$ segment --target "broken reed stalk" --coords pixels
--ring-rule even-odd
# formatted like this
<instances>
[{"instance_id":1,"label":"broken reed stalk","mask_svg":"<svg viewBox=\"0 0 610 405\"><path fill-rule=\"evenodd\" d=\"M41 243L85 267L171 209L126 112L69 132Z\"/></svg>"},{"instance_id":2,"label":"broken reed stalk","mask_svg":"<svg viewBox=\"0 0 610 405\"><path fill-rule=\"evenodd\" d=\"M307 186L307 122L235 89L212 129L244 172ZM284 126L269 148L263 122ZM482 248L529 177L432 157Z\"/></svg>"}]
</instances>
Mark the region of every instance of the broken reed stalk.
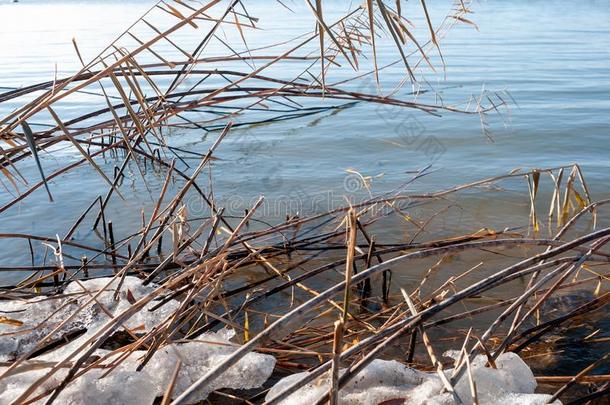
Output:
<instances>
[{"instance_id":1,"label":"broken reed stalk","mask_svg":"<svg viewBox=\"0 0 610 405\"><path fill-rule=\"evenodd\" d=\"M425 330L424 326L420 324L417 329L421 335L423 343L425 347L431 362L437 373L445 388L452 396L456 404L462 404L463 402L457 393L452 382L448 380L443 369L443 365L438 359L432 346L429 338ZM417 317L418 312L409 295L403 288L401 292L406 302L413 317Z\"/></svg>"},{"instance_id":2,"label":"broken reed stalk","mask_svg":"<svg viewBox=\"0 0 610 405\"><path fill-rule=\"evenodd\" d=\"M344 329L344 320L342 319L335 322L335 325L333 341L333 354L332 363L331 382L328 395L329 395L329 403L332 405L339 405L339 389L338 385L340 362L340 358Z\"/></svg>"},{"instance_id":3,"label":"broken reed stalk","mask_svg":"<svg viewBox=\"0 0 610 405\"><path fill-rule=\"evenodd\" d=\"M355 209L350 209L346 215L347 239L347 257L345 267L345 287L343 303L343 309L341 319L335 322L333 342L333 355L332 362L331 383L329 391L329 403L332 405L339 405L339 389L338 385L340 362L341 347L344 333L344 326L348 321L351 284L352 273L354 266L354 258L357 234L357 221Z\"/></svg>"},{"instance_id":4,"label":"broken reed stalk","mask_svg":"<svg viewBox=\"0 0 610 405\"><path fill-rule=\"evenodd\" d=\"M175 385L177 381L178 375L182 364L180 359L178 359L172 374L170 381L161 401L161 405L169 405L172 396L174 391Z\"/></svg>"},{"instance_id":5,"label":"broken reed stalk","mask_svg":"<svg viewBox=\"0 0 610 405\"><path fill-rule=\"evenodd\" d=\"M347 245L347 256L345 268L345 285L343 305L342 322L343 324L348 321L350 297L352 275L354 264L354 260L356 241L357 233L356 222L357 220L355 211L351 208L348 212L346 219L346 225L348 229L347 236L348 234Z\"/></svg>"},{"instance_id":6,"label":"broken reed stalk","mask_svg":"<svg viewBox=\"0 0 610 405\"><path fill-rule=\"evenodd\" d=\"M113 228L112 221L108 221L108 231L110 242L109 249L110 247L110 252L112 260L113 267L115 267L117 263L116 252L115 241L114 236L114 232Z\"/></svg>"}]
</instances>

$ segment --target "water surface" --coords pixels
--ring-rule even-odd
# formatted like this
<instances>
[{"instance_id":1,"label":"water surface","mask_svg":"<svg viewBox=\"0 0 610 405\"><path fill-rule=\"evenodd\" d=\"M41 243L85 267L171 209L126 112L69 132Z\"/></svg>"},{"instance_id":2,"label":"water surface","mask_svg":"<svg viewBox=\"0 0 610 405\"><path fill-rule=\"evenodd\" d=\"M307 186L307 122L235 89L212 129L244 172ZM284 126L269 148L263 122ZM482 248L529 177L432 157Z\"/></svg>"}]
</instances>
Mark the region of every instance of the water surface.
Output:
<instances>
[{"instance_id":1,"label":"water surface","mask_svg":"<svg viewBox=\"0 0 610 405\"><path fill-rule=\"evenodd\" d=\"M431 173L410 186L415 191L429 191L523 168L550 167L578 162L583 168L595 199L609 196L610 144L606 141L610 125L610 10L604 1L489 1L473 4L478 31L467 25L456 28L445 40L443 48L447 71L428 77L447 100L462 101L482 90L508 91L512 97L510 111L502 110L503 116L490 116L491 139L483 135L478 117L447 113L439 118L424 113L360 104L345 110L249 129L235 130L218 151L219 161L214 164L215 188L219 200L240 209L262 193L271 200L286 196L305 199L320 195L330 204L343 204L346 191L346 168L374 177L374 192L389 190L409 178L412 172L432 164ZM0 87L12 88L69 75L80 67L70 40L75 37L85 60L90 59L151 5L148 1L57 1L25 0L18 3L0 2ZM50 182L57 203L49 204L42 189L1 216L0 231L47 235L64 234L78 215L106 188L101 179L86 166ZM515 193L505 193L490 206L488 190L475 190L459 198L460 202L472 208L468 215L452 216L446 224L456 232L477 226L471 222L500 219L500 223L526 224L529 207L524 180L508 183L507 188ZM118 233L125 235L139 227L139 210L149 211L165 174L148 167L151 179L145 186L132 166L128 184L132 191L126 201L114 201L109 211ZM287 37L309 27L298 15L278 19L273 12L265 13L265 2L253 0L251 8L266 29L253 34L252 44L269 39L265 36ZM169 137L173 145L204 153L216 135L193 131L177 131ZM0 261L4 266L28 264L29 254L25 240L5 240L0 251ZM71 149L41 154L48 171L79 157ZM65 106L65 114L82 112L89 99L84 95L81 103ZM108 155L102 164L109 172L121 161ZM404 143L404 128L416 128L417 138ZM395 81L405 72L390 70L383 80ZM75 236L83 240L95 240L95 236L83 229ZM21 171L35 173L31 162L22 162ZM434 13L442 13L448 4L434 2ZM0 107L3 115L18 106L9 104ZM11 272L0 275L3 282L15 279ZM12 198L3 189L0 199L3 203ZM195 213L200 207L193 205L190 210Z\"/></svg>"}]
</instances>

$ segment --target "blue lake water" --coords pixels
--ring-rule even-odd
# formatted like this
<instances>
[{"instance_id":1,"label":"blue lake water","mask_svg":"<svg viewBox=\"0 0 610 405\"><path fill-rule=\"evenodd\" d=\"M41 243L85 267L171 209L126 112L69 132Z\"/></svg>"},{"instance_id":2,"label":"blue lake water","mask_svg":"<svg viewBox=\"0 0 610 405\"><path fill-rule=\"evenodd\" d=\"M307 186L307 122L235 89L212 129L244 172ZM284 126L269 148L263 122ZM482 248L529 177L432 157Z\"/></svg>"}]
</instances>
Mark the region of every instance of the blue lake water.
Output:
<instances>
[{"instance_id":1,"label":"blue lake water","mask_svg":"<svg viewBox=\"0 0 610 405\"><path fill-rule=\"evenodd\" d=\"M473 3L473 18L479 30L464 24L453 30L441 44L447 67L427 76L441 96L452 102L465 102L471 94L478 95L483 90L508 92L509 109L489 116L490 138L482 133L479 117L446 112L439 118L417 111L360 104L348 109L249 129L235 130L219 149L214 167L216 193L238 208L262 193L270 198L286 195L309 196L328 193L341 204L346 184L346 169L353 169L372 178L373 191L389 190L410 177L409 172L431 165L432 173L411 185L412 190L429 191L508 172L515 168L550 167L573 163L581 164L595 198L610 197L610 142L610 8L606 1L489 1ZM0 87L11 88L35 83L70 74L79 68L71 41L75 37L86 60L92 57L152 4L143 0L75 2L26 0L16 3L0 1ZM86 166L53 180L50 185L58 203L49 204L42 189L0 216L1 233L18 232L52 236L65 233L76 217L98 195L105 192L104 182ZM149 211L164 174L153 174L148 189L138 181L138 174L132 170L129 199L113 202L109 213L114 219L118 233L126 234L139 226L139 210ZM475 207L481 223L490 218L527 220L528 206L525 181L512 184L521 194L507 195L490 206L487 191L474 191L460 201ZM297 15L279 18L272 12L265 13L265 1L252 1L253 14L261 17L261 26L269 28L256 33L253 42L293 35L311 25L311 19L304 20ZM196 131L178 131L170 136L172 145L204 153L215 136ZM25 240L4 241L0 256L3 266L26 264L29 256ZM73 150L60 150L40 156L49 171L79 157ZM396 83L405 72L400 69L389 69L383 80ZM83 103L64 106L68 113L86 108L88 100L83 97ZM439 1L430 6L440 15L451 3ZM337 1L326 6L329 13L339 12L345 4ZM32 162L22 162L23 173L35 173ZM109 171L120 162L109 157L103 163ZM0 105L1 116L19 105ZM12 198L2 189L0 199L3 204ZM456 230L475 226L454 221ZM82 231L77 236L86 240L94 237ZM0 276L5 281L15 276Z\"/></svg>"}]
</instances>

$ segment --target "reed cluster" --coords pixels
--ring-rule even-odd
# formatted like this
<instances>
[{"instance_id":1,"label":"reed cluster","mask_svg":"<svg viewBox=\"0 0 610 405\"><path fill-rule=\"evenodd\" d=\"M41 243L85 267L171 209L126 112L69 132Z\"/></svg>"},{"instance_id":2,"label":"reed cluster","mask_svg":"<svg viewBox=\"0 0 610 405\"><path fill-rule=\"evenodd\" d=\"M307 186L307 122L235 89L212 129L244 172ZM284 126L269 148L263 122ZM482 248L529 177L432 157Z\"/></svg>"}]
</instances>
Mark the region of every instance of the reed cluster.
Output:
<instances>
[{"instance_id":1,"label":"reed cluster","mask_svg":"<svg viewBox=\"0 0 610 405\"><path fill-rule=\"evenodd\" d=\"M76 280L105 279L104 288L75 294L86 302L49 330L47 321L26 328L44 330L37 342L4 363L0 379L42 367L38 357L76 341L64 359L53 363L16 399L16 403L53 402L70 384L92 370L112 371L137 351L146 355L137 358L139 370L164 346L188 342L226 326L238 332L240 346L171 400L176 377L169 385L161 403L192 403L201 387L209 386L232 366L254 351L273 355L277 361L274 377L310 369L310 375L266 402L275 403L325 373L330 373L333 387L317 403L336 402L341 389L376 358L394 358L420 369L438 372L449 394L458 378L468 374L475 355L484 355L492 369L499 355L508 351L534 358L560 356L581 345L603 345L607 338L590 332L586 321L603 312L610 297L607 291L610 228L596 225L598 209L610 201L594 201L578 165L516 172L430 193L412 193L405 187L311 215L295 212L270 224L259 212L263 196L241 214L228 213L215 198L212 186L202 180L232 128L300 116L334 108L328 102L368 102L420 110L432 114L452 112L479 116L486 134L485 116L506 104L501 93L484 93L461 106L419 103L417 96L426 92L416 79L418 68L433 68L433 54L442 61L441 40L455 24L472 25L468 1L456 1L447 15L435 26L424 0L416 8L426 29L416 33L401 1L368 0L339 17L327 18L322 0L306 1L312 30L283 41L253 48L247 45L248 32L258 29L259 19L249 13L244 0L196 2L177 0L161 1L90 62L83 61L75 40L74 46L83 68L72 76L0 93L0 104L19 103L19 107L0 120L2 186L11 196L0 208L3 214L43 187L53 201L53 181L86 164L107 183L107 189L82 212L75 215L73 224L62 236L2 233L0 239L25 239L32 250L43 244L53 255L53 263L5 267L1 270L24 273L22 280L0 290L1 301L64 298L66 286ZM522 178L528 181L522 197L531 207L522 224L496 230L494 225L441 236L427 228L436 218L449 215L452 196ZM147 182L142 165L153 164L165 174L150 215L142 215L140 228L128 234L117 234L107 207L111 200L129 198L129 190L121 186L130 163ZM597 360L574 375L539 375L539 381L554 398L581 404L609 395L610 375L589 375L608 358L601 352ZM138 277L152 292L137 298L127 289L128 307L111 315L84 340L76 340L86 331L65 327L106 291L117 299L127 277ZM205 132L216 138L204 155L172 147L167 132L187 129ZM384 69L401 64L406 78L390 95L358 89L355 83L369 75L380 87ZM39 155L67 144L82 156L77 160L48 174ZM146 330L126 326L128 321L142 311L156 312L176 300L180 304ZM267 387L243 393L217 389L209 400L262 403ZM576 342L550 344L549 335L568 330L589 332ZM398 61L379 66L379 41L392 42ZM62 118L62 105L89 97L88 110ZM185 199L194 197L205 204L210 215L190 217ZM568 308L557 308L557 298L586 290L591 294ZM450 348L460 350L449 377L442 371L449 366L439 351ZM77 232L90 224L99 236L98 244L76 239ZM123 160L112 174L99 161L107 153ZM1 312L0 323L7 328L25 326L9 312ZM551 178L551 201L542 201L539 192L544 176ZM61 382L41 394L34 391L61 371ZM20 164L34 158L39 178L22 172ZM409 236L399 240L383 231L391 223ZM304 66L302 72L291 78L284 77L283 67ZM184 37L192 38L197 33L195 48L185 50ZM3 329L2 335L15 337L27 332ZM408 179L406 186L426 174L425 169ZM405 97L399 90L408 83L413 86ZM218 67L241 63L243 70ZM542 204L550 207L548 214L540 214ZM220 47L230 52L211 56ZM274 3L273 7L290 8L290 4ZM336 73L353 72L337 80ZM196 168L186 163L196 157ZM477 382L472 380L474 402ZM367 63L373 68L361 73ZM416 208L422 217L411 215Z\"/></svg>"}]
</instances>

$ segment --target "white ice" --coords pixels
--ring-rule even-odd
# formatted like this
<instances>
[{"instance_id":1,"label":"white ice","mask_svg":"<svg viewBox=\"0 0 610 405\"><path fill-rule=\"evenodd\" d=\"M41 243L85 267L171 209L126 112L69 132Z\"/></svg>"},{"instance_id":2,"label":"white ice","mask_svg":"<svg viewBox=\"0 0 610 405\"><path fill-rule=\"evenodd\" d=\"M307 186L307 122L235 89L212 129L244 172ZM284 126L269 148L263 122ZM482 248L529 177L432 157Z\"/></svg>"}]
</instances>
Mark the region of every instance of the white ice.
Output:
<instances>
[{"instance_id":1,"label":"white ice","mask_svg":"<svg viewBox=\"0 0 610 405\"><path fill-rule=\"evenodd\" d=\"M231 342L234 332L226 329L215 333L207 333L188 343L166 345L156 352L142 371L137 372L136 368L145 355L145 351L135 351L119 366L107 376L102 377L106 370L96 369L89 371L68 385L59 395L56 403L75 405L102 405L109 404L140 405L151 404L155 398L163 395L170 381L177 362L181 360L181 367L173 393L174 398L208 371L236 350L238 346ZM69 283L61 298L39 298L23 302L9 301L0 302L0 315L12 319L12 323L0 324L0 361L11 361L35 348L36 344L109 282L108 278ZM108 290L100 294L95 301L79 313L53 336L58 337L72 330L86 329L85 334L69 344L29 361L0 380L0 404L9 404L47 372L50 367L80 345L113 316L118 314L130 306L129 298L139 299L156 289L155 285L143 286L137 277L126 277L117 300L113 298L118 281L114 281ZM250 353L211 384L198 391L196 401L204 400L212 391L222 388L247 389L260 387L273 372L276 359L272 356L255 353ZM181 304L177 301L171 301L154 311L148 311L159 302L153 301L126 322L125 326L142 333L162 323ZM66 375L66 370L61 370L35 389L37 395L57 386ZM107 350L97 350L95 354L101 356L108 354ZM0 367L0 375L8 369ZM23 322L22 326L17 326L15 321ZM89 293L83 294L85 288Z\"/></svg>"},{"instance_id":2,"label":"white ice","mask_svg":"<svg viewBox=\"0 0 610 405\"><path fill-rule=\"evenodd\" d=\"M17 327L8 323L0 323L0 361L5 362L11 361L35 348L41 339L53 331L64 321L69 320L51 338L58 338L71 331L86 329L89 336L113 316L118 314L130 306L128 294L137 300L156 289L155 285L143 286L137 277L126 277L116 300L113 296L120 280L115 279L106 290L96 297L95 301L88 305L82 310L75 314L78 308L86 303L109 282L109 277L84 281L74 281L67 286L63 295L56 297L42 297L26 301L0 301L0 315L15 321L23 322L21 326ZM153 312L148 310L158 303L153 301L127 321L125 326L139 330L148 330L162 321L177 309L179 302L175 301L169 302Z\"/></svg>"},{"instance_id":3,"label":"white ice","mask_svg":"<svg viewBox=\"0 0 610 405\"><path fill-rule=\"evenodd\" d=\"M388 400L402 400L405 405L451 405L455 403L451 394L443 391L443 385L437 374L421 372L408 367L396 361L387 361L376 359L355 376L340 392L339 401L341 405L376 405ZM496 361L497 369L485 367L486 359L482 356L477 357L472 364L473 378L476 384L478 402L482 405L543 405L551 396L542 394L535 394L536 381L529 367L515 353L506 353L499 356ZM285 405L308 405L314 403L329 390L330 376L325 374L292 394L281 403ZM291 385L305 377L309 372L290 375L281 380L268 392L266 399L272 398ZM469 377L465 375L455 383L455 391L463 403L472 403ZM453 370L449 369L444 372L449 376Z\"/></svg>"}]
</instances>

